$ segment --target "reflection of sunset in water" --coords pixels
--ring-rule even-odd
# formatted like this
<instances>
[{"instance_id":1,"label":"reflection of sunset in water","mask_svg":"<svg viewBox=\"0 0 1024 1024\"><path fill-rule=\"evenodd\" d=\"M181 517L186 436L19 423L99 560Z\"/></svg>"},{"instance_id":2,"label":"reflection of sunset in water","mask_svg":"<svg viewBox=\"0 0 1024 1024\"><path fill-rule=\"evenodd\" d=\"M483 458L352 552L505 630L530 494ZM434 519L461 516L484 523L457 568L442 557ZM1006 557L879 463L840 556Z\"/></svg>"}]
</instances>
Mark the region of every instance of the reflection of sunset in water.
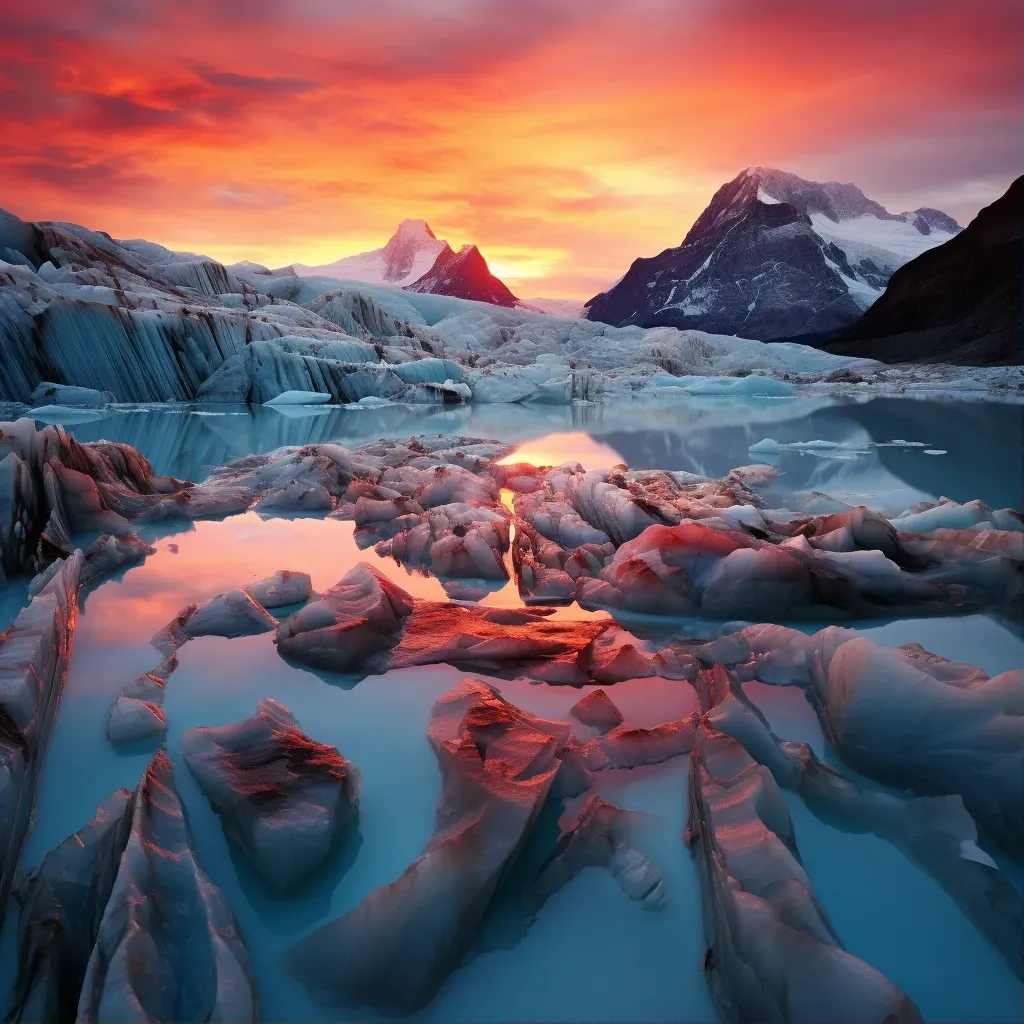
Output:
<instances>
[{"instance_id":1,"label":"reflection of sunset in water","mask_svg":"<svg viewBox=\"0 0 1024 1024\"><path fill-rule=\"evenodd\" d=\"M161 628L187 604L201 602L228 589L245 585L282 569L309 572L315 592L323 592L336 584L360 561L368 563L418 599L448 601L440 580L413 568L406 568L389 557L380 558L371 546L363 550L357 546L352 522L310 518L261 520L254 512L220 521L199 521L191 528L155 543L157 551L140 566L129 570L121 581L110 581L103 590L102 614L94 624L97 640L105 643L146 640ZM489 594L478 602L483 607L522 607L516 583L511 580L500 586L488 585ZM556 609L555 617L589 618L602 615L573 606ZM481 587L484 581L463 581ZM176 544L177 555L169 549Z\"/></svg>"},{"instance_id":2,"label":"reflection of sunset in water","mask_svg":"<svg viewBox=\"0 0 1024 1024\"><path fill-rule=\"evenodd\" d=\"M499 464L527 463L536 466L556 466L568 461L579 461L586 470L608 468L624 461L620 453L583 432L566 432L549 434L522 444L511 453L499 460Z\"/></svg>"}]
</instances>

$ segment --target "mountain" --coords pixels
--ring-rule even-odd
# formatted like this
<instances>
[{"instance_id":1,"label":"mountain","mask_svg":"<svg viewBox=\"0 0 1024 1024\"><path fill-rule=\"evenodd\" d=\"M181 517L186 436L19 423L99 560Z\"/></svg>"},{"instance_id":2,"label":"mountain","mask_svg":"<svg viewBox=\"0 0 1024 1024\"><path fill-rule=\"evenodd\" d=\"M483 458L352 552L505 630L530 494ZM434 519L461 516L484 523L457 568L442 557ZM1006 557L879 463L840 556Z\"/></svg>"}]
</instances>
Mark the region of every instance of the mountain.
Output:
<instances>
[{"instance_id":1,"label":"mountain","mask_svg":"<svg viewBox=\"0 0 1024 1024\"><path fill-rule=\"evenodd\" d=\"M519 301L504 284L491 273L485 260L475 245L464 245L456 254L446 245L428 272L411 284L407 285L405 290L418 293L440 294L504 306L515 307Z\"/></svg>"},{"instance_id":2,"label":"mountain","mask_svg":"<svg viewBox=\"0 0 1024 1024\"><path fill-rule=\"evenodd\" d=\"M811 182L777 169L750 167L719 189L679 246L664 251L655 257L637 259L619 282L587 303L587 318L614 325L671 326L764 340L822 339L853 323L882 293L895 270L924 251L949 240L962 228L942 211L925 208L893 215L852 184Z\"/></svg>"},{"instance_id":3,"label":"mountain","mask_svg":"<svg viewBox=\"0 0 1024 1024\"><path fill-rule=\"evenodd\" d=\"M859 320L824 347L842 355L865 356L889 362L941 362L974 365L1009 365L1024 362L1022 347L1022 248L1024 244L1024 175L1015 180L1003 196L981 211L959 235L917 257L894 273L884 294Z\"/></svg>"},{"instance_id":4,"label":"mountain","mask_svg":"<svg viewBox=\"0 0 1024 1024\"><path fill-rule=\"evenodd\" d=\"M453 253L446 241L437 238L424 220L407 219L402 221L395 233L382 248L340 259L332 263L319 266L293 265L294 272L301 277L332 277L345 280L355 280L375 284L388 284L401 287L416 281L432 268L439 256L446 251Z\"/></svg>"}]
</instances>

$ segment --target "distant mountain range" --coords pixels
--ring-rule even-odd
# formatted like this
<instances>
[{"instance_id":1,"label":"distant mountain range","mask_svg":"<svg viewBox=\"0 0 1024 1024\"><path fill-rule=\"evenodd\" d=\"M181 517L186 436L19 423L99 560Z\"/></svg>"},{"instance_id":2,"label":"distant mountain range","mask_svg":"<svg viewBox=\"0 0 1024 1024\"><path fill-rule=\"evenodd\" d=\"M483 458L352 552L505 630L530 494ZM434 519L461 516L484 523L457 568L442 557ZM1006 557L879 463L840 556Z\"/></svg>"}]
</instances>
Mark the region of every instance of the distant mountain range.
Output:
<instances>
[{"instance_id":1,"label":"distant mountain range","mask_svg":"<svg viewBox=\"0 0 1024 1024\"><path fill-rule=\"evenodd\" d=\"M317 266L295 264L283 272L292 271L300 277L328 277L401 287L414 292L446 295L511 307L519 304L519 300L489 269L483 256L475 245L465 245L456 253L444 239L438 239L424 220L406 219L401 222L396 232L382 248L343 258L328 264Z\"/></svg>"},{"instance_id":2,"label":"distant mountain range","mask_svg":"<svg viewBox=\"0 0 1024 1024\"><path fill-rule=\"evenodd\" d=\"M1003 196L981 211L965 230L941 246L925 252L894 273L884 294L858 321L823 347L841 355L869 357L889 362L941 362L980 365L1012 365L1024 361L1024 339L1022 335L1022 268L1024 248L1024 177L1017 178Z\"/></svg>"},{"instance_id":3,"label":"distant mountain range","mask_svg":"<svg viewBox=\"0 0 1024 1024\"><path fill-rule=\"evenodd\" d=\"M893 273L914 257L953 238L962 228L942 211L926 208L894 215L851 184L811 182L784 171L758 167L747 169L719 189L679 246L653 257L637 259L618 283L587 302L586 318L615 325L670 326L765 340L821 340L852 324L880 297Z\"/></svg>"}]
</instances>

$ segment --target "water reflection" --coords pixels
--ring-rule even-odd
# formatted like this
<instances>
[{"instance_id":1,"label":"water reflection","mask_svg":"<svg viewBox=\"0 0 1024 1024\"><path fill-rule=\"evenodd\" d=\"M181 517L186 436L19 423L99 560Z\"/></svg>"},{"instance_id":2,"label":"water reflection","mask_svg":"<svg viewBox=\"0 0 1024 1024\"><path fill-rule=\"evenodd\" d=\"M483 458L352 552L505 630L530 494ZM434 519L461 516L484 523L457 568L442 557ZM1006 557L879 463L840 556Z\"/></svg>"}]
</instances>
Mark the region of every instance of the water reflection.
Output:
<instances>
[{"instance_id":1,"label":"water reflection","mask_svg":"<svg viewBox=\"0 0 1024 1024\"><path fill-rule=\"evenodd\" d=\"M890 512L918 500L946 495L960 501L981 498L996 507L1020 507L1023 483L1024 405L944 399L883 398L864 400L820 396L811 398L761 399L694 398L682 404L660 405L626 402L609 405L416 407L396 406L365 410L331 409L315 416L289 418L270 408L148 409L107 411L101 419L67 426L79 440L112 439L138 446L160 472L196 481L227 460L284 446L332 440L352 446L382 437L404 437L424 433L453 432L533 445L547 437L537 457L578 459L588 466L623 460L633 468L663 468L719 477L735 466L757 461L747 448L768 435L781 443L822 439L854 446L900 439L920 441L949 453L939 457L925 456L921 449L877 448L850 460L822 459L786 450L778 461L787 491L837 491L856 501L880 497Z\"/></svg>"}]
</instances>

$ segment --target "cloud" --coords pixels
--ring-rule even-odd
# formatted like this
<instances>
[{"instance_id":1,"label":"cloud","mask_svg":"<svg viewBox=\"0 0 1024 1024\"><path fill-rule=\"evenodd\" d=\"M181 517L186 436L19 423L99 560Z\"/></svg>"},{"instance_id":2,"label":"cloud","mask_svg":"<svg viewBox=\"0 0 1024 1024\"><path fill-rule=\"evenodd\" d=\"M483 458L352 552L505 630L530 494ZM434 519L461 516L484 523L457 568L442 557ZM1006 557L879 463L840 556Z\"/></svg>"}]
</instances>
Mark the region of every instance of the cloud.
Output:
<instances>
[{"instance_id":1,"label":"cloud","mask_svg":"<svg viewBox=\"0 0 1024 1024\"><path fill-rule=\"evenodd\" d=\"M320 83L309 79L288 76L276 77L266 77L226 71L199 71L199 75L205 82L217 87L243 91L252 95L293 95L307 92L320 87Z\"/></svg>"},{"instance_id":2,"label":"cloud","mask_svg":"<svg viewBox=\"0 0 1024 1024\"><path fill-rule=\"evenodd\" d=\"M226 184L214 187L212 193L216 202L229 206L264 209L283 206L289 203L291 198L288 194L272 188L247 188L243 186Z\"/></svg>"}]
</instances>

